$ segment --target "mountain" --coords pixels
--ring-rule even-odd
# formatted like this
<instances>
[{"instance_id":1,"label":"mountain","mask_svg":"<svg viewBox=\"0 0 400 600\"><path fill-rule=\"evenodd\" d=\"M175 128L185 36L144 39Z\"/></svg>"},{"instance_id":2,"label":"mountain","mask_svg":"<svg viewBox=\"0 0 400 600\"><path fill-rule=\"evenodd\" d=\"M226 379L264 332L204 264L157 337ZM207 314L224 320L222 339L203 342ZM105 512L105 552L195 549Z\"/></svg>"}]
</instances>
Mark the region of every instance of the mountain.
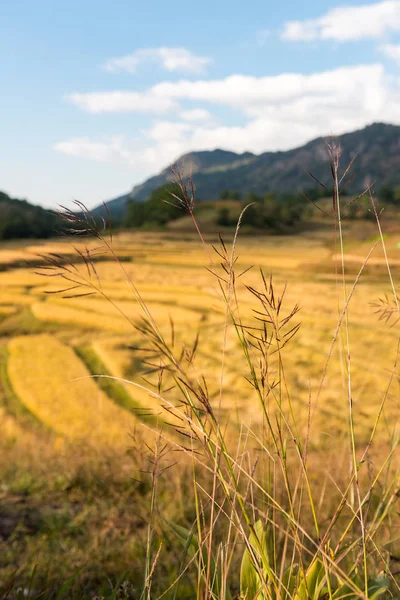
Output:
<instances>
[{"instance_id":1,"label":"mountain","mask_svg":"<svg viewBox=\"0 0 400 600\"><path fill-rule=\"evenodd\" d=\"M114 221L118 221L122 220L125 214L126 210L126 206L127 202L131 199L131 193L127 193L110 200L106 202L107 208ZM100 216L107 219L107 212L103 204L101 204L90 211L95 216Z\"/></svg>"},{"instance_id":2,"label":"mountain","mask_svg":"<svg viewBox=\"0 0 400 600\"><path fill-rule=\"evenodd\" d=\"M186 154L177 160L174 164L169 166L158 174L145 181L143 184L135 186L132 191L111 200L106 203L109 211L112 217L117 220L123 218L126 208L127 201L134 199L140 201L145 201L153 190L161 186L172 179L172 174L171 170L175 165L179 168L184 168L185 173L190 173L194 176L205 172L210 173L222 171L246 164L256 156L249 152L241 154L218 149L213 151L205 151L193 152ZM105 210L103 205L100 205L91 211L96 216L105 216Z\"/></svg>"},{"instance_id":3,"label":"mountain","mask_svg":"<svg viewBox=\"0 0 400 600\"><path fill-rule=\"evenodd\" d=\"M38 206L33 205L26 201L12 198L4 192L0 192L0 239L27 238L47 238L55 234L61 223L60 219L50 211Z\"/></svg>"},{"instance_id":4,"label":"mountain","mask_svg":"<svg viewBox=\"0 0 400 600\"><path fill-rule=\"evenodd\" d=\"M262 195L268 192L295 194L300 190L316 186L306 171L311 171L313 175L328 186L331 186L327 146L328 138L318 138L300 147L289 151L267 152L257 155L248 152L241 154L220 150L192 152L179 158L175 163L187 175L192 172L198 200L212 200L218 198L221 191L227 189L245 194L251 192ZM360 130L339 136L334 140L341 145L342 153L341 163L343 168L357 155L352 172L356 175L348 189L353 192L360 192L373 181L379 187L388 185L393 187L400 186L400 127L381 123L375 123ZM145 201L153 190L171 179L171 166L134 188L131 192L108 203L111 216L122 215L129 200ZM103 210L99 207L94 211L98 213Z\"/></svg>"}]
</instances>

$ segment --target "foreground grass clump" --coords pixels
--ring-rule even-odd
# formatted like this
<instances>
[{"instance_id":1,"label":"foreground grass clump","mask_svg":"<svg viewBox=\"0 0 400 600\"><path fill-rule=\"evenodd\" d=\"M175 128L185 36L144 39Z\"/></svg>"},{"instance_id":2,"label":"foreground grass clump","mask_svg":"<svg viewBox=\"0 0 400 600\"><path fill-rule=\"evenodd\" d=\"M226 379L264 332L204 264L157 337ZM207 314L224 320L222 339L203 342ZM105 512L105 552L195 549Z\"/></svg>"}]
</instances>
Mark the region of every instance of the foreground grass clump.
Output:
<instances>
[{"instance_id":1,"label":"foreground grass clump","mask_svg":"<svg viewBox=\"0 0 400 600\"><path fill-rule=\"evenodd\" d=\"M0 592L7 581L15 581L9 596L0 594L0 598L44 598L48 600L56 598L64 583L71 578L71 585L60 598L87 600L99 595L111 600L123 582L129 581L129 586L137 591L142 586L142 570L145 559L147 512L151 491L151 482L146 473L150 468L147 458L140 449L131 443L131 455L110 449L96 453L92 448L66 442L61 449L51 436L46 439L41 436L31 440L19 438L5 446L1 439L0 469L2 474L0 504ZM185 514L184 502L185 490L178 474L171 474L158 501L164 513L174 520ZM164 587L179 567L179 560L172 555L160 573L160 588ZM168 544L163 538L162 531L158 525L154 539L163 539L164 547L168 548ZM190 481L190 466L182 466L186 481ZM174 506L169 500L174 496Z\"/></svg>"}]
</instances>

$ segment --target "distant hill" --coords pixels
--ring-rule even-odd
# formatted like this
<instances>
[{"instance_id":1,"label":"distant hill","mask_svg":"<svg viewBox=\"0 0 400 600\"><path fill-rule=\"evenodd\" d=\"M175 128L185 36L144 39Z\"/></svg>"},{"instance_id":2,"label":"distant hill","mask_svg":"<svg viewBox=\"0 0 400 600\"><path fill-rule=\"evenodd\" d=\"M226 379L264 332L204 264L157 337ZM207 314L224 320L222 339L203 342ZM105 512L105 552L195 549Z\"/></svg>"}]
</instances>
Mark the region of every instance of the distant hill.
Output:
<instances>
[{"instance_id":1,"label":"distant hill","mask_svg":"<svg viewBox=\"0 0 400 600\"><path fill-rule=\"evenodd\" d=\"M180 158L174 164L180 168L184 167L184 172L196 175L196 189L197 187L197 174L224 171L246 164L256 156L248 152L243 154L238 154L233 152L221 150L208 151L192 152L184 155ZM134 187L132 191L111 200L107 202L107 206L113 218L118 220L124 216L127 202L133 199L141 201L145 201L153 190L161 186L172 179L171 171L172 165L165 169L159 174L148 179L144 183ZM91 211L95 215L100 215L104 216L104 205L100 205ZM212 199L216 197L211 197L203 199Z\"/></svg>"},{"instance_id":2,"label":"distant hill","mask_svg":"<svg viewBox=\"0 0 400 600\"><path fill-rule=\"evenodd\" d=\"M50 211L38 206L33 205L26 201L12 198L4 192L0 192L0 239L27 238L47 238L55 234L61 223L59 218Z\"/></svg>"},{"instance_id":3,"label":"distant hill","mask_svg":"<svg viewBox=\"0 0 400 600\"><path fill-rule=\"evenodd\" d=\"M326 143L327 138L318 138L298 148L283 152L268 152L258 155L248 152L241 154L220 150L192 152L179 158L175 163L186 174L193 173L198 200L210 200L218 198L221 191L227 189L245 194L251 192L262 195L268 192L295 194L300 190L313 187L313 182L306 171L311 171L316 177L331 186ZM352 192L361 192L367 185L375 181L378 187L386 185L394 187L400 186L400 127L381 123L375 123L360 130L336 137L342 148L342 166L345 167L356 154L357 158L353 170L355 177L348 190ZM171 179L171 167L167 167L159 174L150 178L140 185L134 187L132 191L107 203L111 214L115 218L120 217L124 214L127 202L131 199L145 201L153 190ZM104 209L99 207L93 212L100 214Z\"/></svg>"},{"instance_id":4,"label":"distant hill","mask_svg":"<svg viewBox=\"0 0 400 600\"><path fill-rule=\"evenodd\" d=\"M106 202L107 208L112 216L114 221L119 221L124 218L126 210L126 205L131 196L131 193L127 193L110 200ZM107 217L106 211L103 204L102 204L91 210L91 213L96 216Z\"/></svg>"}]
</instances>

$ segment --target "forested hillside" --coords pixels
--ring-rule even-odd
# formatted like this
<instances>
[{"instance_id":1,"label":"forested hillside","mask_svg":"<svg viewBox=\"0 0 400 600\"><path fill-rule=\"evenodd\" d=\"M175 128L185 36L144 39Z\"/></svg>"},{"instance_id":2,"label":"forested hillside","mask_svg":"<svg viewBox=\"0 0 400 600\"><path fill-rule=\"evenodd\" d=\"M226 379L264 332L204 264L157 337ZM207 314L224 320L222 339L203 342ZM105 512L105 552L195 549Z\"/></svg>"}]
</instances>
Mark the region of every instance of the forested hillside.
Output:
<instances>
[{"instance_id":1,"label":"forested hillside","mask_svg":"<svg viewBox=\"0 0 400 600\"><path fill-rule=\"evenodd\" d=\"M16 199L9 196L5 192L0 192L0 239L27 238L47 238L55 234L57 229L60 225L60 221L58 217L50 211L31 204L25 200Z\"/></svg>"}]
</instances>

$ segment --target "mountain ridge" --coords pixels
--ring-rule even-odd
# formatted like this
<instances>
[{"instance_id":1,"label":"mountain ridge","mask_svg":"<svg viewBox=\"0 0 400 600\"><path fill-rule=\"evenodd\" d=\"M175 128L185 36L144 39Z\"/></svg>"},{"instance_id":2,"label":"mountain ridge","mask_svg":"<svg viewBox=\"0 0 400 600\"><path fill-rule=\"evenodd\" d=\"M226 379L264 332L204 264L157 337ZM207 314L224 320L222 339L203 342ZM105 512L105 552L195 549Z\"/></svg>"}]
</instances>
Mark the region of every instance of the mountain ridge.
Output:
<instances>
[{"instance_id":1,"label":"mountain ridge","mask_svg":"<svg viewBox=\"0 0 400 600\"><path fill-rule=\"evenodd\" d=\"M310 178L308 171L312 173L329 187L331 185L327 142L329 138L318 137L301 146L287 151L267 152L256 154L246 152L241 154L221 149L201 151L193 151L183 155L168 167L136 186L128 193L110 201L107 205L112 216L123 216L128 200L145 201L153 190L172 179L171 169L174 164L187 175L193 174L198 200L212 200L218 198L221 191L227 189L244 194L251 192L261 195L270 192L281 194L296 194L300 190L318 185ZM356 155L354 170L355 176L348 189L352 192L361 192L374 181L380 187L385 185L400 186L400 126L382 123L374 123L361 129L334 137L335 142L340 144L342 152L341 162L343 170ZM93 210L95 214L102 210L100 206Z\"/></svg>"}]
</instances>

